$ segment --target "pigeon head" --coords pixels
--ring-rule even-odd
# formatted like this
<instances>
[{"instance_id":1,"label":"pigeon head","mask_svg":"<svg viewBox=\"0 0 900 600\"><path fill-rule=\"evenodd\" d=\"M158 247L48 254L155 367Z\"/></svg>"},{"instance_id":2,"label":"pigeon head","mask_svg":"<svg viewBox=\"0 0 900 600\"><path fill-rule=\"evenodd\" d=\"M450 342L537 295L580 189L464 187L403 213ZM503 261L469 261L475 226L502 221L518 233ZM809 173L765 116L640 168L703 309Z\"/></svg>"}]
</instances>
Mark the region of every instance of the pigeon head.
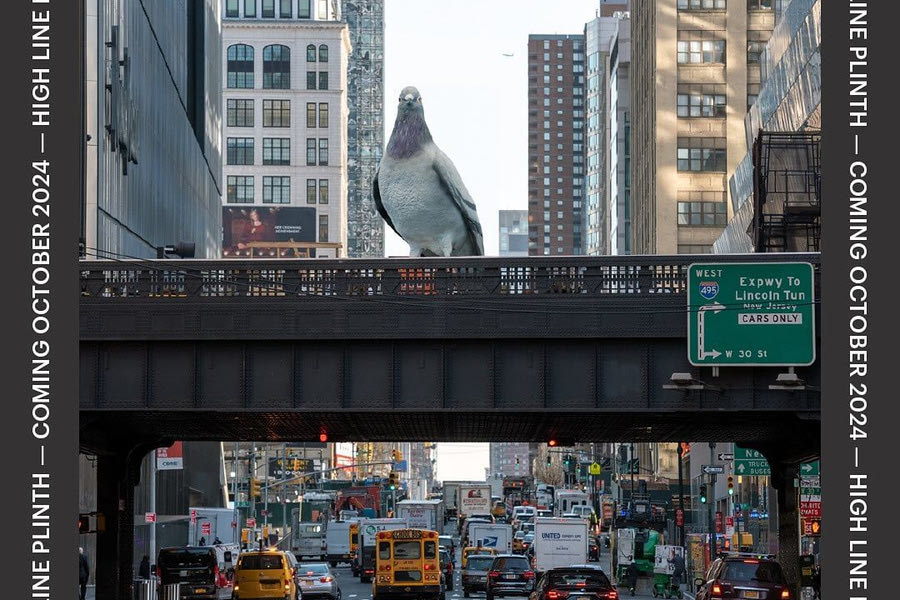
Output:
<instances>
[{"instance_id":1,"label":"pigeon head","mask_svg":"<svg viewBox=\"0 0 900 600\"><path fill-rule=\"evenodd\" d=\"M432 140L430 132L425 121L421 96L416 87L408 86L401 91L399 98L398 110L394 128L388 143L387 152L392 158L407 158L418 152L422 145Z\"/></svg>"}]
</instances>

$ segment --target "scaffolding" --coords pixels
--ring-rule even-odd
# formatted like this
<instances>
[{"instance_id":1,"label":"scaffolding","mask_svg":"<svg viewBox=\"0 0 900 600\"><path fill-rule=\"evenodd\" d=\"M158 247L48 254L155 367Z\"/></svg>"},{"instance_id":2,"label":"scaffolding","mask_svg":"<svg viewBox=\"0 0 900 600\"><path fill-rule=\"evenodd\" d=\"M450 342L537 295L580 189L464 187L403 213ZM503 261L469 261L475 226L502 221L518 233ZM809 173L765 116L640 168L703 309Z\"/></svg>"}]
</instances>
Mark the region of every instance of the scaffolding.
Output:
<instances>
[{"instance_id":1,"label":"scaffolding","mask_svg":"<svg viewBox=\"0 0 900 600\"><path fill-rule=\"evenodd\" d=\"M754 182L753 204L754 210L753 221L748 231L757 252L820 252L821 224L821 134L817 132L760 132L753 146Z\"/></svg>"}]
</instances>

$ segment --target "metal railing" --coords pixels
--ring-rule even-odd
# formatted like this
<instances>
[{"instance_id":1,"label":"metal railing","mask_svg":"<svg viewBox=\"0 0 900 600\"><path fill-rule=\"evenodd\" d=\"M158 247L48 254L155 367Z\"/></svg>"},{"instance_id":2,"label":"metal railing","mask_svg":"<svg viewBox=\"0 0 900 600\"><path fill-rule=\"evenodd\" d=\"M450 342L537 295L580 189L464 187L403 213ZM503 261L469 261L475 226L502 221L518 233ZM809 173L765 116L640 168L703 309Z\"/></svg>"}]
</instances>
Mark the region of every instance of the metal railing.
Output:
<instances>
[{"instance_id":1,"label":"metal railing","mask_svg":"<svg viewBox=\"0 0 900 600\"><path fill-rule=\"evenodd\" d=\"M225 260L157 260L135 261L82 260L79 267L82 298L120 300L142 298L166 300L185 298L221 299L232 298L269 298L462 297L585 297L630 299L637 303L651 295L685 294L688 266L693 263L750 262L811 262L818 273L819 253L785 253L779 254L583 257L480 257L397 259L325 259Z\"/></svg>"}]
</instances>

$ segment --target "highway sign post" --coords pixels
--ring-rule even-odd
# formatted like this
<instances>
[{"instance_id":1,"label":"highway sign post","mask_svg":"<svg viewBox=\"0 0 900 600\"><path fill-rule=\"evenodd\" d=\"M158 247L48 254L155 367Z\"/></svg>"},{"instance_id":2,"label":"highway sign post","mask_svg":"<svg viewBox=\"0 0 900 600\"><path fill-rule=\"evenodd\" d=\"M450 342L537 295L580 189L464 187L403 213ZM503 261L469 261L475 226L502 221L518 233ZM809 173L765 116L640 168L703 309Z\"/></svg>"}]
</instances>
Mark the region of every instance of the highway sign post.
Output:
<instances>
[{"instance_id":1,"label":"highway sign post","mask_svg":"<svg viewBox=\"0 0 900 600\"><path fill-rule=\"evenodd\" d=\"M810 263L693 263L688 268L688 360L694 366L807 366L814 363L815 355L813 267Z\"/></svg>"}]
</instances>

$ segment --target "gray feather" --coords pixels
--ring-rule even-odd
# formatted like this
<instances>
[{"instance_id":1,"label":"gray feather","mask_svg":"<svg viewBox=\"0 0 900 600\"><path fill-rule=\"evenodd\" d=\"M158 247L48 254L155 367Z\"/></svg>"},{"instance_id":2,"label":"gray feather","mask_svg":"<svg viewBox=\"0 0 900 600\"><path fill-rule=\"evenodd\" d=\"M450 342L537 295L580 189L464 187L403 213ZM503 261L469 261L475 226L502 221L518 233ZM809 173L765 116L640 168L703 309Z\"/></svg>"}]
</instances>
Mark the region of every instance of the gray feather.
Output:
<instances>
[{"instance_id":1,"label":"gray feather","mask_svg":"<svg viewBox=\"0 0 900 600\"><path fill-rule=\"evenodd\" d=\"M373 183L373 195L378 212L392 228L410 245L411 253L418 256L430 255L449 256L484 255L483 235L477 212L477 208L452 161L435 144L426 123L419 93L414 87L406 87L401 93L396 122Z\"/></svg>"}]
</instances>

